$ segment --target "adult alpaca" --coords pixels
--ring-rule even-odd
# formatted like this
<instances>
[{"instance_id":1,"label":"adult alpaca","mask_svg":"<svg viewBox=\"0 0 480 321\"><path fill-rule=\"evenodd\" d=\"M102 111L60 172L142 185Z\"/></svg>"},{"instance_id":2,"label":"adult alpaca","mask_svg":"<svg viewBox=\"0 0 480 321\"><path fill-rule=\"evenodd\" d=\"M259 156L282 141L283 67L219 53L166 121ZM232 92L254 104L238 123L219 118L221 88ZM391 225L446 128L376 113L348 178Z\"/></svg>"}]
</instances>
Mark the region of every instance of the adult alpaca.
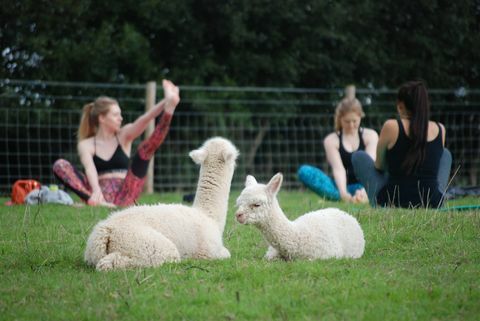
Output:
<instances>
[{"instance_id":1,"label":"adult alpaca","mask_svg":"<svg viewBox=\"0 0 480 321\"><path fill-rule=\"evenodd\" d=\"M193 205L189 207L181 204L166 204L135 206L113 213L106 219L98 223L94 228L88 239L84 258L87 264L95 266L97 270L109 270L130 268L159 266L165 262L177 262L184 258L207 259L221 259L230 257L230 253L223 245L222 237L225 225L228 205L228 198L236 159L239 153L235 146L229 141L223 138L215 137L206 141L202 147L189 153L194 162L200 165L200 172L196 195Z\"/></svg>"},{"instance_id":2,"label":"adult alpaca","mask_svg":"<svg viewBox=\"0 0 480 321\"><path fill-rule=\"evenodd\" d=\"M363 232L357 220L352 216L336 208L329 208L308 213L301 216L294 221L290 221L285 215L280 207L276 196L281 186L283 178L282 173L277 173L267 185L257 183L253 176L247 175L246 186L237 199L238 210L235 217L240 224L252 224L260 230L269 244L265 258L269 260L281 258L285 260L300 259L358 258L363 255L365 242Z\"/></svg>"}]
</instances>

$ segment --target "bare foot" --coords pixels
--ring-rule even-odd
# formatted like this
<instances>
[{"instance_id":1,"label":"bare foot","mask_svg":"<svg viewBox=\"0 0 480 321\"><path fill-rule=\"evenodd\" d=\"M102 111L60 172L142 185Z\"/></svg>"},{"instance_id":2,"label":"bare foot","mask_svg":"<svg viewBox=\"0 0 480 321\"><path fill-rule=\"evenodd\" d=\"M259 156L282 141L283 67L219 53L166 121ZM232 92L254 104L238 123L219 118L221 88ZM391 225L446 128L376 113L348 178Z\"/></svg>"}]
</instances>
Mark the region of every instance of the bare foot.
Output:
<instances>
[{"instance_id":1,"label":"bare foot","mask_svg":"<svg viewBox=\"0 0 480 321\"><path fill-rule=\"evenodd\" d=\"M167 80L163 80L162 84L164 91L164 97L166 101L165 110L165 112L169 113L173 113L176 107L180 101L179 90L180 89L171 82L172 81Z\"/></svg>"},{"instance_id":2,"label":"bare foot","mask_svg":"<svg viewBox=\"0 0 480 321\"><path fill-rule=\"evenodd\" d=\"M96 202L92 200L88 200L87 203L90 206L102 206L110 208L114 208L117 206L114 204L109 202L103 201Z\"/></svg>"},{"instance_id":3,"label":"bare foot","mask_svg":"<svg viewBox=\"0 0 480 321\"><path fill-rule=\"evenodd\" d=\"M108 202L102 202L99 204L98 205L110 208L116 208L116 205L112 203Z\"/></svg>"},{"instance_id":4,"label":"bare foot","mask_svg":"<svg viewBox=\"0 0 480 321\"><path fill-rule=\"evenodd\" d=\"M76 208L81 208L86 206L85 203L82 203L76 202L71 205Z\"/></svg>"}]
</instances>

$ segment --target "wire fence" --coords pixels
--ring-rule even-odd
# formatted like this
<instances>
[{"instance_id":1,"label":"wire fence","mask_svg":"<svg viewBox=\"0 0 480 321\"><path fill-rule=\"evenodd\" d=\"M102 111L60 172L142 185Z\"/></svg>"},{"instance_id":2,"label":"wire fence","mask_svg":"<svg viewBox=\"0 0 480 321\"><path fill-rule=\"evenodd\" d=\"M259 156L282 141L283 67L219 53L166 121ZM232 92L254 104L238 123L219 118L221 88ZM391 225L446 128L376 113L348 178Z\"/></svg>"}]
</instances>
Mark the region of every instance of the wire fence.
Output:
<instances>
[{"instance_id":1,"label":"wire fence","mask_svg":"<svg viewBox=\"0 0 480 321\"><path fill-rule=\"evenodd\" d=\"M285 187L292 189L302 187L296 176L297 167L305 163L312 164L328 171L322 140L333 129L333 112L337 102L343 97L343 88L331 89L180 86L182 100L175 114L169 135L156 154L154 164L154 191L195 191L199 170L188 157L188 152L198 147L207 139L213 136L222 136L231 140L241 152L233 181L233 188L242 188L246 174L253 174L261 181L265 181L278 171L285 174ZM10 194L12 184L18 179L34 178L44 184L56 183L51 168L54 161L59 158L65 158L81 168L76 151L76 133L83 105L101 95L116 97L122 108L125 123L131 121L144 112L145 98L145 85L125 85L90 83L50 82L0 79L0 195ZM431 89L432 119L444 123L447 130L447 146L453 154L452 174L457 172L452 181L453 185L477 185L479 181L480 155L480 90L468 90L462 88L453 90ZM384 121L396 115L395 104L396 90L368 88L361 88L356 90L367 114L361 124L379 131ZM161 88L157 92L157 97L162 97Z\"/></svg>"}]
</instances>

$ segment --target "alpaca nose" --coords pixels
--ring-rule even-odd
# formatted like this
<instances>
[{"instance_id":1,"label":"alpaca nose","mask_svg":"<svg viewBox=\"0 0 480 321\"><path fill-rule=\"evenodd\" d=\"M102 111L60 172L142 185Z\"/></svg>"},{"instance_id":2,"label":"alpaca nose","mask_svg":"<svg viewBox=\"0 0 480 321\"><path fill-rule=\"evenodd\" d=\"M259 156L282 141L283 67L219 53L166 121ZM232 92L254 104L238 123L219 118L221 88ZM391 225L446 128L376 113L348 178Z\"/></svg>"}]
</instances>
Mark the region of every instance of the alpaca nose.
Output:
<instances>
[{"instance_id":1,"label":"alpaca nose","mask_svg":"<svg viewBox=\"0 0 480 321\"><path fill-rule=\"evenodd\" d=\"M235 215L238 222L243 223L244 221L244 214L240 212L237 212Z\"/></svg>"}]
</instances>

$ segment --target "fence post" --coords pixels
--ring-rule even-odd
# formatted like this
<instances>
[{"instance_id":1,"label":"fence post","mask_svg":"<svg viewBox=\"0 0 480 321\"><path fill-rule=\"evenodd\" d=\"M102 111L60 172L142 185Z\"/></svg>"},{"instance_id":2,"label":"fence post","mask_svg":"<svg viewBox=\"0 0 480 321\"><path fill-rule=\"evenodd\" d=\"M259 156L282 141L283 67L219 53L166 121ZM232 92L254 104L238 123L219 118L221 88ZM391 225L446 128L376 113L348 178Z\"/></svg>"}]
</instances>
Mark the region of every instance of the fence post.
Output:
<instances>
[{"instance_id":1,"label":"fence post","mask_svg":"<svg viewBox=\"0 0 480 321\"><path fill-rule=\"evenodd\" d=\"M154 107L156 99L156 82L152 81L146 83L146 88L145 111L147 112ZM154 157L153 155L149 163L144 190L148 194L152 194L154 189L153 190L154 184ZM155 124L155 120L151 120L145 131L145 138L148 138L153 133Z\"/></svg>"},{"instance_id":2,"label":"fence post","mask_svg":"<svg viewBox=\"0 0 480 321\"><path fill-rule=\"evenodd\" d=\"M345 88L345 98L352 99L354 99L356 95L356 89L355 85L347 85Z\"/></svg>"}]
</instances>

